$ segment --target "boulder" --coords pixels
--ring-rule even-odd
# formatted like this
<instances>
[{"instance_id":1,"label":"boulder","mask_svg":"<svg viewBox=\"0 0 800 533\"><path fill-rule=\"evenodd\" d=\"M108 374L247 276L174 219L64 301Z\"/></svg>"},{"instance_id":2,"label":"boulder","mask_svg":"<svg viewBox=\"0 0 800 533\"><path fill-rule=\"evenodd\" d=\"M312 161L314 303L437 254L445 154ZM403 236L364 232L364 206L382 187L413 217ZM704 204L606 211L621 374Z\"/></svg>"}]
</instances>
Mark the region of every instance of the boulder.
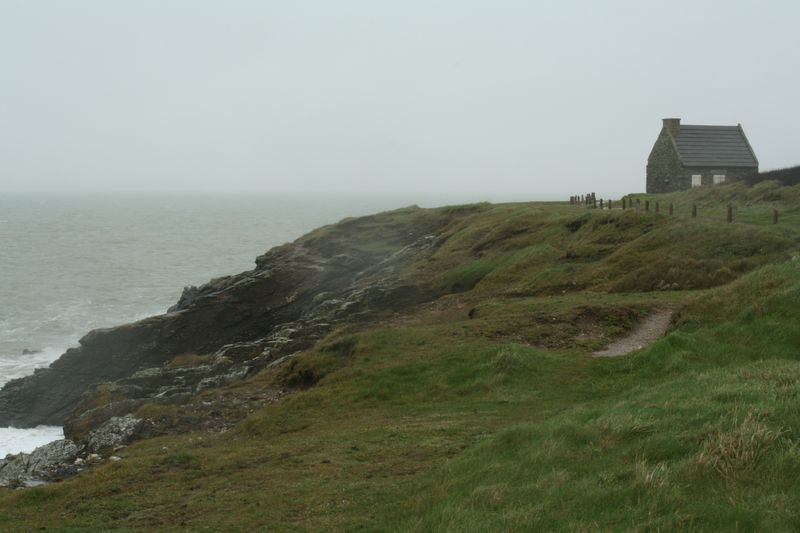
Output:
<instances>
[{"instance_id":1,"label":"boulder","mask_svg":"<svg viewBox=\"0 0 800 533\"><path fill-rule=\"evenodd\" d=\"M147 424L144 419L137 418L131 415L111 418L89 434L86 440L86 447L91 453L106 448L111 448L126 444L135 439L145 428Z\"/></svg>"},{"instance_id":2,"label":"boulder","mask_svg":"<svg viewBox=\"0 0 800 533\"><path fill-rule=\"evenodd\" d=\"M60 480L75 474L76 472L75 460L83 449L70 440L61 439L36 448L33 452L7 456L5 460L0 460L0 486L12 488L40 484L44 482Z\"/></svg>"}]
</instances>

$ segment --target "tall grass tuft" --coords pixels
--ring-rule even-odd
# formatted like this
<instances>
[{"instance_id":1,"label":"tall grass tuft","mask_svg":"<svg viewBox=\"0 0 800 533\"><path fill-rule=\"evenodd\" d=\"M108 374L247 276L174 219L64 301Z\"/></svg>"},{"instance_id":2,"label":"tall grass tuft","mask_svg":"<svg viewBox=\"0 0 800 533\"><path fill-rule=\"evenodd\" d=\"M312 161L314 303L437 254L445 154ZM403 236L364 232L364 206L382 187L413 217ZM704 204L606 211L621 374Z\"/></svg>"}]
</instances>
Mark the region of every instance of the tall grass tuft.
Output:
<instances>
[{"instance_id":1,"label":"tall grass tuft","mask_svg":"<svg viewBox=\"0 0 800 533\"><path fill-rule=\"evenodd\" d=\"M749 411L741 418L736 416L732 427L717 430L704 441L702 450L697 459L699 464L708 469L715 472L727 480L736 480L752 472L767 458L781 448L791 444L784 438L786 431L780 427L774 428L767 424L762 415L754 411Z\"/></svg>"}]
</instances>

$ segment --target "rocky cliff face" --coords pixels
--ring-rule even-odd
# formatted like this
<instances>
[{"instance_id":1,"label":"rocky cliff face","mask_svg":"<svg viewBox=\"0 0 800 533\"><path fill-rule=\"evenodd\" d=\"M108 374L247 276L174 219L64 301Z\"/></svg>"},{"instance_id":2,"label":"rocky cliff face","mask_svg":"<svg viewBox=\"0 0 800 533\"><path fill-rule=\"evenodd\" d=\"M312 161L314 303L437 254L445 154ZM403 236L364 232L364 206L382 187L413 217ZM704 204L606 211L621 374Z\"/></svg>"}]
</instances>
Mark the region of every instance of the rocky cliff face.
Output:
<instances>
[{"instance_id":1,"label":"rocky cliff face","mask_svg":"<svg viewBox=\"0 0 800 533\"><path fill-rule=\"evenodd\" d=\"M339 323L364 321L432 299L436 292L419 283L410 283L401 276L405 266L433 252L441 242L444 228L466 212L444 215L439 211L410 208L395 212L349 220L318 230L296 241L273 249L256 259L256 268L237 275L215 279L200 287L186 288L178 303L165 314L113 328L92 331L80 340L80 346L67 351L56 362L28 377L11 381L0 392L0 424L26 427L40 424L63 425L68 437L87 440L89 434L111 418L128 415L145 403L190 404L200 392L249 377L266 366L285 363L292 354L313 344ZM197 360L197 364L186 366L167 364L178 356ZM260 402L275 400L283 391L266 391Z\"/></svg>"}]
</instances>

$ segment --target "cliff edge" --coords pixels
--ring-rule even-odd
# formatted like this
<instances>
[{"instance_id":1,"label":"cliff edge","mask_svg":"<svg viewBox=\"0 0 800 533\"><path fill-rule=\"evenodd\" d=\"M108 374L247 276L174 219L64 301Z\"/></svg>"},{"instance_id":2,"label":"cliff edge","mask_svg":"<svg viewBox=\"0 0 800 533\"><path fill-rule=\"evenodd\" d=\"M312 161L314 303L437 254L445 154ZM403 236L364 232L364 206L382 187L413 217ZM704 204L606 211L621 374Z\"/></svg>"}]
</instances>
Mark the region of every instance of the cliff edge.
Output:
<instances>
[{"instance_id":1,"label":"cliff edge","mask_svg":"<svg viewBox=\"0 0 800 533\"><path fill-rule=\"evenodd\" d=\"M20 427L67 424L67 434L78 432L75 419L83 420L83 430L96 427L113 416L129 413L147 400L165 403L186 403L196 392L249 376L264 367L312 344L338 323L377 319L383 313L395 311L433 298L437 292L422 284L404 279L403 272L407 266L435 250L446 227L480 208L443 211L413 207L367 217L349 219L317 230L295 241L272 249L256 259L256 268L236 275L214 279L199 287L186 287L178 303L166 313L116 327L92 331L79 340L80 347L70 349L47 368L37 370L33 375L8 382L0 392L0 424ZM161 368L179 355L207 362L191 367ZM126 379L109 393L108 383Z\"/></svg>"}]
</instances>

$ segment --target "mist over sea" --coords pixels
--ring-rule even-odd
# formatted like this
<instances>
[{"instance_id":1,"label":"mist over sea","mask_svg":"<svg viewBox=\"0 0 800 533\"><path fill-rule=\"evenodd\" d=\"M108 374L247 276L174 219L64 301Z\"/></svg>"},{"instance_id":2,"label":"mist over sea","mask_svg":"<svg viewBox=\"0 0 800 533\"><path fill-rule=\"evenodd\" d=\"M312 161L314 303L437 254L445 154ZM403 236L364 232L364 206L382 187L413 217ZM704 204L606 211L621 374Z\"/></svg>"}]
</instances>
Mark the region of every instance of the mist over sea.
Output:
<instances>
[{"instance_id":1,"label":"mist over sea","mask_svg":"<svg viewBox=\"0 0 800 533\"><path fill-rule=\"evenodd\" d=\"M234 194L159 194L143 195L107 194L0 194L0 385L48 365L91 329L117 325L165 311L176 302L184 286L201 284L212 278L254 268L254 258L271 247L293 240L312 229L351 216L362 215L412 204L428 206L474 201L478 198L431 197ZM29 450L62 436L61 428L43 427L32 429L0 428L0 456Z\"/></svg>"}]
</instances>

